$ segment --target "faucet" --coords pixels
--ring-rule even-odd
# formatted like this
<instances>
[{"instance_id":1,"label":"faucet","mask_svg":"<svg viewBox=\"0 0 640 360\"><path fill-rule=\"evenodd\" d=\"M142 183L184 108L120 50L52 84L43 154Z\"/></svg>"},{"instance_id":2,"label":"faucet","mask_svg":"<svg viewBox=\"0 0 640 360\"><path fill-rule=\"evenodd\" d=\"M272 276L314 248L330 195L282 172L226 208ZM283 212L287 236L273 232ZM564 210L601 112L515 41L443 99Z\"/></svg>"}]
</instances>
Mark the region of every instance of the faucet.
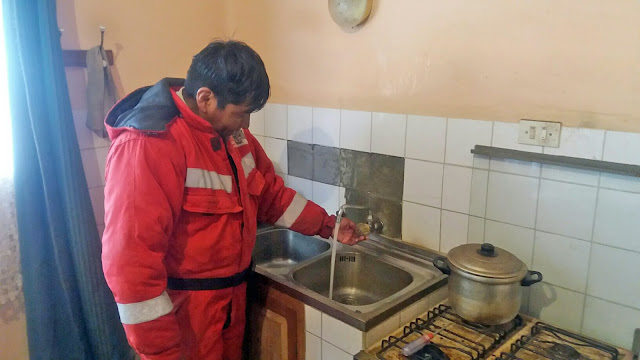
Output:
<instances>
[{"instance_id":1,"label":"faucet","mask_svg":"<svg viewBox=\"0 0 640 360\"><path fill-rule=\"evenodd\" d=\"M357 205L343 204L339 209L336 214L337 218L336 220L336 224L340 224L342 218L345 214L345 210L348 208L362 210L368 210L368 215L366 221L367 224L370 228L373 233L380 234L383 228L383 223L378 220L374 220L372 211L369 207L361 205Z\"/></svg>"}]
</instances>

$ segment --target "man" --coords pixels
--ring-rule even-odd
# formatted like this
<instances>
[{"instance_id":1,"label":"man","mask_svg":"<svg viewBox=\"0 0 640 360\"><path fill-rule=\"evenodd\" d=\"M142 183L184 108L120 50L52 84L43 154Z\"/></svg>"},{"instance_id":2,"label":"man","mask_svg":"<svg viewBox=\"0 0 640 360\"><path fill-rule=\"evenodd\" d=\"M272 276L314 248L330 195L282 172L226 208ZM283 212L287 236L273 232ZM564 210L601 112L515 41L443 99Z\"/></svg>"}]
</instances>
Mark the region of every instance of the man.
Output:
<instances>
[{"instance_id":1,"label":"man","mask_svg":"<svg viewBox=\"0 0 640 360\"><path fill-rule=\"evenodd\" d=\"M185 79L165 79L153 86L136 90L116 105L105 119L113 143L107 158L105 198L105 227L102 258L105 276L117 302L121 320L130 343L143 359L240 359L245 319L246 288L245 277L249 269L255 240L257 221L279 225L307 235L331 236L336 216L330 216L320 207L286 187L256 139L248 130L250 113L263 108L269 96L270 87L264 64L258 55L244 43L232 41L215 41L194 57ZM365 239L356 235L354 223L346 218L340 225L339 241L350 245Z\"/></svg>"}]
</instances>

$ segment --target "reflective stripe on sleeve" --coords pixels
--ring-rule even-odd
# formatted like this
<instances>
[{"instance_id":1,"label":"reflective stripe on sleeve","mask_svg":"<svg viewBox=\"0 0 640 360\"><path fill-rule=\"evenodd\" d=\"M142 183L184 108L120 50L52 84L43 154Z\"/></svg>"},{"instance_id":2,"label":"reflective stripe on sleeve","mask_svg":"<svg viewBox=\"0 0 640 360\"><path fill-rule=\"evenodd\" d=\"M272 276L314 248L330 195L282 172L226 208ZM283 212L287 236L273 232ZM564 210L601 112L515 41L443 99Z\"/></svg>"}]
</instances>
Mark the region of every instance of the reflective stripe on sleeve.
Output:
<instances>
[{"instance_id":1,"label":"reflective stripe on sleeve","mask_svg":"<svg viewBox=\"0 0 640 360\"><path fill-rule=\"evenodd\" d=\"M307 199L297 193L296 194L291 203L287 208L283 214L276 223L276 225L288 228L292 226L299 217L304 209L307 203Z\"/></svg>"},{"instance_id":2,"label":"reflective stripe on sleeve","mask_svg":"<svg viewBox=\"0 0 640 360\"><path fill-rule=\"evenodd\" d=\"M229 175L221 175L214 171L196 168L188 168L185 184L186 187L197 188L205 188L217 190L224 190L228 193L232 193L232 177Z\"/></svg>"},{"instance_id":3,"label":"reflective stripe on sleeve","mask_svg":"<svg viewBox=\"0 0 640 360\"><path fill-rule=\"evenodd\" d=\"M173 304L169 296L165 291L158 297L144 301L135 303L123 304L117 303L118 310L122 324L137 324L151 321L170 313L173 309Z\"/></svg>"}]
</instances>

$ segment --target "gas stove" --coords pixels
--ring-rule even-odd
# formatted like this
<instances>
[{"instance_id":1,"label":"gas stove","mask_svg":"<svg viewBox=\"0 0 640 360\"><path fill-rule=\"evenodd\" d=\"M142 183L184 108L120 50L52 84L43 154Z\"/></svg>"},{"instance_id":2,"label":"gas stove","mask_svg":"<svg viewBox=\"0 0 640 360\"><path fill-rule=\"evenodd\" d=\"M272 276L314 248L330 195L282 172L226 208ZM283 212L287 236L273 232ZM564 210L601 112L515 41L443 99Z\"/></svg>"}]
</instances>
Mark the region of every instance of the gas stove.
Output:
<instances>
[{"instance_id":1,"label":"gas stove","mask_svg":"<svg viewBox=\"0 0 640 360\"><path fill-rule=\"evenodd\" d=\"M629 352L603 343L535 320L524 315L519 315L509 323L498 326L486 326L467 322L454 312L452 308L445 304L440 304L389 336L373 347L356 355L355 359L362 360L376 359L401 360L530 360L536 359L567 360L614 360L631 359ZM412 355L404 356L402 350L405 345L427 334L434 335L430 343Z\"/></svg>"}]
</instances>

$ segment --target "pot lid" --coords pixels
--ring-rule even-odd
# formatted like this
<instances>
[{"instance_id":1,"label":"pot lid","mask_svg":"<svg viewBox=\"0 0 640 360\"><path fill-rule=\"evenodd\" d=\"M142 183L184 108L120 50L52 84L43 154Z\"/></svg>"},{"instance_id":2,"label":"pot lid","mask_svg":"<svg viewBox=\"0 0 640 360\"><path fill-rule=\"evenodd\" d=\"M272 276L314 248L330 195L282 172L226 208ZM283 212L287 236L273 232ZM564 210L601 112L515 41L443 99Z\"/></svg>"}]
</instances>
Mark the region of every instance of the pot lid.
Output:
<instances>
[{"instance_id":1,"label":"pot lid","mask_svg":"<svg viewBox=\"0 0 640 360\"><path fill-rule=\"evenodd\" d=\"M479 243L472 243L459 246L449 251L447 258L451 265L465 272L473 274L481 277L506 279L507 278L523 278L528 270L525 264L515 256L509 252L500 248L496 247L489 243L477 244Z\"/></svg>"}]
</instances>

